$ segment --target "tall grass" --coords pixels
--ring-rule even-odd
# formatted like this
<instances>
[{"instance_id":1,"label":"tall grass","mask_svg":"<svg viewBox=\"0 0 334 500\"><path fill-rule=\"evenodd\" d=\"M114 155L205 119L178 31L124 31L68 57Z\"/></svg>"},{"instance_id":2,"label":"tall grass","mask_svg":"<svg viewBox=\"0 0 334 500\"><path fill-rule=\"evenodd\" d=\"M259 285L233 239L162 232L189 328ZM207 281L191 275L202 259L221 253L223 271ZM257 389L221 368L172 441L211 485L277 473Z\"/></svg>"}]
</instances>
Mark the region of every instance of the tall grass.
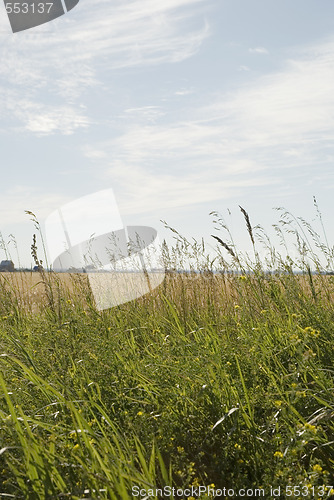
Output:
<instances>
[{"instance_id":1,"label":"tall grass","mask_svg":"<svg viewBox=\"0 0 334 500\"><path fill-rule=\"evenodd\" d=\"M169 485L181 488L214 484L216 488L237 488L300 485L308 489L310 498L320 498L320 486L333 484L334 457L333 308L334 277L323 274L333 269L333 252L307 222L283 211L275 230L284 243L286 236L295 238L297 254L281 256L261 228L252 226L248 213L241 207L250 239L252 256L239 251L223 219L214 212L216 256L206 251L204 242L189 241L174 230L177 240L173 247L163 246L165 268L172 270L189 267L202 273L167 273L164 283L147 296L102 312L96 311L85 275L59 276L41 272L34 285L29 284L32 275L2 275L0 312L1 372L0 382L1 406L0 496L31 499L64 498L132 498L132 487L136 485L146 489ZM266 246L266 259L261 259L260 245ZM27 293L38 290L37 301Z\"/></svg>"}]
</instances>

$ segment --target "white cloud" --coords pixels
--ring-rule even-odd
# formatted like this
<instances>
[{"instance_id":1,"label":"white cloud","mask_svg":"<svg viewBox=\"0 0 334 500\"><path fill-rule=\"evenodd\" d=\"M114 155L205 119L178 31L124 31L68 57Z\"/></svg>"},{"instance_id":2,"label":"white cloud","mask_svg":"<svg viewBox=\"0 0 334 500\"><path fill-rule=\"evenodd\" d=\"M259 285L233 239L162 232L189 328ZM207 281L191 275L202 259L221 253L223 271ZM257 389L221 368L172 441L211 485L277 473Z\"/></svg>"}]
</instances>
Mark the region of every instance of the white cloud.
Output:
<instances>
[{"instance_id":1,"label":"white cloud","mask_svg":"<svg viewBox=\"0 0 334 500\"><path fill-rule=\"evenodd\" d=\"M77 128L88 125L89 119L81 112L74 112L73 106L77 106L89 90L99 86L103 89L102 81L107 71L131 67L180 62L195 54L209 34L208 24L204 22L200 9L205 0L131 0L127 3L115 1L95 0L94 6L83 1L70 13L48 24L53 28L50 34L45 25L13 35L0 33L1 46L0 51L1 64L0 75L2 82L0 91L7 96L0 103L2 110L2 119L6 118L6 110L10 110L17 119L24 118L24 127L31 132L51 134L57 132L71 133ZM30 102L30 118L19 109L21 101ZM35 117L33 107L44 107L41 119ZM57 116L60 108L65 108L65 125ZM3 15L2 26L8 20Z\"/></svg>"},{"instance_id":2,"label":"white cloud","mask_svg":"<svg viewBox=\"0 0 334 500\"><path fill-rule=\"evenodd\" d=\"M176 91L175 91L174 95L180 96L184 96L193 94L194 93L194 89L192 88L182 88Z\"/></svg>"},{"instance_id":3,"label":"white cloud","mask_svg":"<svg viewBox=\"0 0 334 500\"><path fill-rule=\"evenodd\" d=\"M57 132L66 135L70 135L79 128L87 128L90 122L86 115L84 107L76 107L72 105L65 105L55 106L41 102L33 96L22 97L17 90L8 89L2 92L0 99L0 109L2 117L6 117L6 133L12 127L16 133L23 130L33 133L38 136L51 134Z\"/></svg>"},{"instance_id":4,"label":"white cloud","mask_svg":"<svg viewBox=\"0 0 334 500\"><path fill-rule=\"evenodd\" d=\"M265 55L269 54L269 52L266 48L262 47L258 47L254 48L249 48L249 52L255 54L261 54Z\"/></svg>"},{"instance_id":5,"label":"white cloud","mask_svg":"<svg viewBox=\"0 0 334 500\"><path fill-rule=\"evenodd\" d=\"M137 122L141 121L145 123L154 123L165 114L159 106L155 106L145 106L133 108L129 108L124 111L124 114L127 115L127 118L131 117L132 121L134 118Z\"/></svg>"},{"instance_id":6,"label":"white cloud","mask_svg":"<svg viewBox=\"0 0 334 500\"><path fill-rule=\"evenodd\" d=\"M80 128L86 128L89 126L89 122L88 118L71 107L63 106L56 109L30 102L28 102L19 111L15 111L16 116L18 116L24 124L26 130L40 136L45 135L49 135L56 132L66 135L70 135Z\"/></svg>"},{"instance_id":7,"label":"white cloud","mask_svg":"<svg viewBox=\"0 0 334 500\"><path fill-rule=\"evenodd\" d=\"M227 101L222 99L217 108L217 103L211 107L211 111L223 113L232 118L236 128L242 126L240 135L253 146L261 146L265 148L276 145L287 147L295 145L302 149L306 146L313 148L321 142L332 140L334 132L334 97L332 89L332 84L334 77L334 40L300 53L293 59L288 60L282 70L259 78L256 82L247 88L243 88L238 91Z\"/></svg>"},{"instance_id":8,"label":"white cloud","mask_svg":"<svg viewBox=\"0 0 334 500\"><path fill-rule=\"evenodd\" d=\"M259 77L253 82L217 99L209 105L192 111L188 110L185 119L144 126L134 122L123 134L106 144L99 144L97 148L105 151L110 162L105 173L107 179L133 201L132 208L147 211L167 206L184 205L227 197L247 187L254 186L284 186L286 176L291 174L293 179L306 180L313 177L313 170L331 171L334 154L334 96L333 92L334 70L334 40L297 54L292 59L288 60L281 71Z\"/></svg>"},{"instance_id":9,"label":"white cloud","mask_svg":"<svg viewBox=\"0 0 334 500\"><path fill-rule=\"evenodd\" d=\"M183 174L176 176L172 174L155 174L144 169L136 172L135 165L120 164L121 168L115 167L110 169L107 177L111 186L116 184L117 189L119 206L122 214L126 214L146 212L156 213L166 208L180 207L218 200L223 198L228 199L241 193L244 188L272 184L274 180L269 178L255 179L248 178L233 180L228 178L224 179L220 176L214 179L212 173L209 169L206 175L202 173L191 174L188 167Z\"/></svg>"},{"instance_id":10,"label":"white cloud","mask_svg":"<svg viewBox=\"0 0 334 500\"><path fill-rule=\"evenodd\" d=\"M84 149L84 153L86 157L92 160L97 160L106 158L107 156L106 152L104 151L87 146Z\"/></svg>"}]
</instances>

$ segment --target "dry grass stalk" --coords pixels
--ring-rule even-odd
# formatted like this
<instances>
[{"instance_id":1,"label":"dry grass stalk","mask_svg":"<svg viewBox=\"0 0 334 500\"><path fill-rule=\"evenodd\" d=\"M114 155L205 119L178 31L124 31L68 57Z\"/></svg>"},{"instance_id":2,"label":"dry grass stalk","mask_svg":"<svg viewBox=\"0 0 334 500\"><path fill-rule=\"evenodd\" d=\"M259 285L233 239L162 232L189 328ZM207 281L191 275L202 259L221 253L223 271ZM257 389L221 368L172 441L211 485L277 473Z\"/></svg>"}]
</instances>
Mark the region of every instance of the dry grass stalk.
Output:
<instances>
[{"instance_id":1,"label":"dry grass stalk","mask_svg":"<svg viewBox=\"0 0 334 500\"><path fill-rule=\"evenodd\" d=\"M255 243L253 235L252 227L250 223L250 219L248 214L244 208L239 205L239 207L244 216L246 223L247 229L251 239L253 245L255 245Z\"/></svg>"}]
</instances>

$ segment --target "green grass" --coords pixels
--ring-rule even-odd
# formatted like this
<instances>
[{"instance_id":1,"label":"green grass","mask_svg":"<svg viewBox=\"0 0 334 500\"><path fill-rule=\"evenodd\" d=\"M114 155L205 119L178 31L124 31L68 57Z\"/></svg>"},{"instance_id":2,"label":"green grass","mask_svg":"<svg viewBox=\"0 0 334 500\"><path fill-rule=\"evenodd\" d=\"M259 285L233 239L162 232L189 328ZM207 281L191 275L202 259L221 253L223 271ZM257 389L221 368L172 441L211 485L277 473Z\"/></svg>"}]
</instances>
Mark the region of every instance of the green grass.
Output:
<instances>
[{"instance_id":1,"label":"green grass","mask_svg":"<svg viewBox=\"0 0 334 500\"><path fill-rule=\"evenodd\" d=\"M279 260L275 254L272 264L278 272L267 273L257 254L258 239L246 217L247 229L252 232L254 263L241 256L231 241L218 243L216 265L221 269L241 268L243 274L212 274L213 260L202 251L199 243L190 243L180 236L174 249L164 249L169 268L186 254L201 260L204 271L200 276L168 274L164 283L150 295L99 313L84 282L74 275L72 284L44 272L40 286L42 307L37 311L23 301L25 278L2 276L0 314L1 370L0 387L1 407L0 496L31 499L72 498L131 499L133 485L147 489L169 485L180 488L214 484L216 488L264 488L293 485L309 487L309 498L321 498L319 486L334 484L334 399L333 391L334 277L321 275L322 267L316 253L301 244L299 267L304 267L305 275L293 274L291 259ZM311 274L305 256L312 260L318 273ZM322 250L329 264L331 256L328 246ZM232 260L227 262L222 252L229 254ZM280 498L290 498L282 492Z\"/></svg>"}]
</instances>

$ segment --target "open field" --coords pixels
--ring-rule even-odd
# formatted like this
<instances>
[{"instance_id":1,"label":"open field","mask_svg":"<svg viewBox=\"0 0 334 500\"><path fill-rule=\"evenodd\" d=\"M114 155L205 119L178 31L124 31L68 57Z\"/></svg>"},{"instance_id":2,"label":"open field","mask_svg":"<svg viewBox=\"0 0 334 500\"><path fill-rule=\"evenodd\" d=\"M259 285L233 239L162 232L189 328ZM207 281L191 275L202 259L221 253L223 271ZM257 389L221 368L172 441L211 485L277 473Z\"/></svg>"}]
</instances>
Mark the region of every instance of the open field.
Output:
<instances>
[{"instance_id":1,"label":"open field","mask_svg":"<svg viewBox=\"0 0 334 500\"><path fill-rule=\"evenodd\" d=\"M0 418L1 422L0 493L8 498L48 499L55 498L131 499L135 497L139 487L146 490L171 486L190 490L190 494L147 494L156 498L213 497L213 492L195 490L200 486L214 489L233 488L236 499L240 488L263 489L265 498L271 498L269 486L282 489L276 498L291 498L289 487L296 487L292 498L328 498L332 493L327 486L334 485L334 382L333 377L334 277L307 273L297 277L286 264L284 273L267 274L258 264L252 275L217 275L207 272L195 277L182 274L168 274L160 287L142 298L102 312L96 310L84 275L8 274L0 276L1 396Z\"/></svg>"},{"instance_id":2,"label":"open field","mask_svg":"<svg viewBox=\"0 0 334 500\"><path fill-rule=\"evenodd\" d=\"M88 277L84 274L77 274L73 275L65 273L52 273L52 277L48 274L45 281L39 272L16 272L12 273L0 273L0 285L3 293L13 300L15 305L20 309L24 309L28 313L39 313L43 311L47 305L50 305L49 294L49 289L52 290L55 303L58 299L58 305L63 300L76 297L77 300L83 300L86 293L90 293L88 285Z\"/></svg>"}]
</instances>

